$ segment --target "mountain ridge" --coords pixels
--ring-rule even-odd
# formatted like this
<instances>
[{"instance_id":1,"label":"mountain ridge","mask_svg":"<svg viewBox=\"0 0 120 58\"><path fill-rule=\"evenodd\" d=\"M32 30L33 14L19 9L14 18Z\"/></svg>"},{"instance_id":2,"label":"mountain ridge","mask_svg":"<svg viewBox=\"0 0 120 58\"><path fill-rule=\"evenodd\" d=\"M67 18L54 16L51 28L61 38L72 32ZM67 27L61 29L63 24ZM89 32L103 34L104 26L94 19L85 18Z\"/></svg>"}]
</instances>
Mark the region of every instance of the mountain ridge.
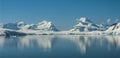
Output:
<instances>
[{"instance_id":1,"label":"mountain ridge","mask_svg":"<svg viewBox=\"0 0 120 58\"><path fill-rule=\"evenodd\" d=\"M120 22L118 22L114 24L110 25L110 23L109 25L107 20L107 24L96 24L94 23L90 20L84 17L82 17L78 20L77 21L76 25L72 26L74 27L70 29L65 31L65 30L60 31L51 21L48 21L44 20L36 24L27 24L22 21L14 23L0 24L0 35L20 35L25 34L23 35L30 34L28 35L33 34L39 34L43 35L44 33L44 35L59 34L65 34L63 35L67 34L84 35L101 35L99 34L103 35L108 34L108 35L110 34L114 35L112 34L118 34L116 35L120 34Z\"/></svg>"}]
</instances>

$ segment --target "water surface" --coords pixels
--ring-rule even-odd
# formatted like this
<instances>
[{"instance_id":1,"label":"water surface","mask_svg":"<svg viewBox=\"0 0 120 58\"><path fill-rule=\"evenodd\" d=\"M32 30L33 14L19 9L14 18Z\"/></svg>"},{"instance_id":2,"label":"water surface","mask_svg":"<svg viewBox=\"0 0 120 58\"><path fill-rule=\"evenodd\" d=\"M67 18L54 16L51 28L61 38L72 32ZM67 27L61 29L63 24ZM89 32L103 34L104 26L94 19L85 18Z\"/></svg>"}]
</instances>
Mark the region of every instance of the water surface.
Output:
<instances>
[{"instance_id":1,"label":"water surface","mask_svg":"<svg viewBox=\"0 0 120 58\"><path fill-rule=\"evenodd\" d=\"M14 37L8 37L0 36L0 58L120 58L120 36L90 36L74 35L34 35L34 36Z\"/></svg>"}]
</instances>

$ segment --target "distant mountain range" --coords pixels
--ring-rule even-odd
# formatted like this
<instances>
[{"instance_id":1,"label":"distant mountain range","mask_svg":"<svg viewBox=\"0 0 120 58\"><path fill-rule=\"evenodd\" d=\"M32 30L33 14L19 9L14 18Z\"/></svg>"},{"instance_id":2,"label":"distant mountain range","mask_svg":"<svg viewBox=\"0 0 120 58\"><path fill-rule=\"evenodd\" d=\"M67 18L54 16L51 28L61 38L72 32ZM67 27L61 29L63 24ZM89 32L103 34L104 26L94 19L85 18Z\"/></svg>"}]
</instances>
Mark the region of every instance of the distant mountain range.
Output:
<instances>
[{"instance_id":1,"label":"distant mountain range","mask_svg":"<svg viewBox=\"0 0 120 58\"><path fill-rule=\"evenodd\" d=\"M0 35L7 35L5 34L9 35L7 34L12 35L10 34L16 35L18 32L19 36L21 34L72 34L70 33L77 34L75 33L81 34L81 32L85 34L88 33L92 32L93 34L95 33L104 34L102 33L106 34L104 33L109 34L107 33L112 34L110 33L114 34L112 33L119 34L120 34L120 22L119 22L112 24L108 23L108 20L106 23L102 24L96 24L91 21L88 19L84 17L80 18L79 21L78 19L76 24L77 25L73 26L73 28L66 31L61 31L57 28L56 27L52 22L48 21L44 21L40 22L37 24L27 24L21 21L22 22L10 23L4 24L0 24Z\"/></svg>"},{"instance_id":2,"label":"distant mountain range","mask_svg":"<svg viewBox=\"0 0 120 58\"><path fill-rule=\"evenodd\" d=\"M5 24L1 25L1 28L9 29L14 30L37 30L50 31L58 31L56 27L55 28L54 24L51 23L53 22L45 21L41 21L43 22L39 22L38 24L25 24L24 22L10 23Z\"/></svg>"}]
</instances>

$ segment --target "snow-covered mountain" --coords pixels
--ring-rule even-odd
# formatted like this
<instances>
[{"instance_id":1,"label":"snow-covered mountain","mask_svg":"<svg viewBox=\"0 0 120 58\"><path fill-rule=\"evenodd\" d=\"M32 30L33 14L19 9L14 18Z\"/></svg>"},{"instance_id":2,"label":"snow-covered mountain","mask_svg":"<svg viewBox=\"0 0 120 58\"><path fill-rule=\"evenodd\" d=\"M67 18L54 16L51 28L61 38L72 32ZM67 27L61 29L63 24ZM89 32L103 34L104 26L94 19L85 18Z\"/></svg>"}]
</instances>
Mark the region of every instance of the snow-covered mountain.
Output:
<instances>
[{"instance_id":1,"label":"snow-covered mountain","mask_svg":"<svg viewBox=\"0 0 120 58\"><path fill-rule=\"evenodd\" d=\"M76 31L83 32L94 31L99 30L99 26L95 24L91 21L84 17L80 18L77 22L77 23L74 27L74 28L69 31Z\"/></svg>"},{"instance_id":2,"label":"snow-covered mountain","mask_svg":"<svg viewBox=\"0 0 120 58\"><path fill-rule=\"evenodd\" d=\"M46 21L39 22L38 24L25 24L25 23L21 21L22 22L10 23L4 24L0 24L0 35L7 35L5 36L14 35L20 35L33 34L41 34L43 32L49 32L47 31L51 32L54 31L58 31L58 30L52 22Z\"/></svg>"},{"instance_id":3,"label":"snow-covered mountain","mask_svg":"<svg viewBox=\"0 0 120 58\"><path fill-rule=\"evenodd\" d=\"M111 31L118 30L118 28L120 32L120 23L115 23L111 25L107 30L107 31Z\"/></svg>"},{"instance_id":4,"label":"snow-covered mountain","mask_svg":"<svg viewBox=\"0 0 120 58\"><path fill-rule=\"evenodd\" d=\"M3 28L8 29L14 30L18 30L23 26L25 25L24 22L18 22L14 23L11 23L3 24Z\"/></svg>"},{"instance_id":5,"label":"snow-covered mountain","mask_svg":"<svg viewBox=\"0 0 120 58\"><path fill-rule=\"evenodd\" d=\"M21 27L20 30L34 30L47 31L58 31L58 30L52 22L46 21L42 21L42 22L37 23L39 24L27 24Z\"/></svg>"},{"instance_id":6,"label":"snow-covered mountain","mask_svg":"<svg viewBox=\"0 0 120 58\"><path fill-rule=\"evenodd\" d=\"M7 36L11 35L15 36L13 35L37 35L35 34L43 35L47 35L56 34L60 35L62 34L66 35L70 34L77 35L108 35L110 34L115 35L113 34L117 35L119 34L120 36L120 22L118 23L112 24L110 27L109 19L106 24L102 24L98 25L99 24L94 24L93 22L88 19L84 17L80 18L77 22L77 24L73 27L75 28L65 31L61 31L57 32L55 31L59 31L58 30L52 22L48 21L43 21L36 24L25 24L25 23L21 21L21 22L12 23L4 24L0 24L0 35L7 35Z\"/></svg>"},{"instance_id":7,"label":"snow-covered mountain","mask_svg":"<svg viewBox=\"0 0 120 58\"><path fill-rule=\"evenodd\" d=\"M108 33L114 35L120 35L120 21L119 23L115 23L110 26L106 31Z\"/></svg>"},{"instance_id":8,"label":"snow-covered mountain","mask_svg":"<svg viewBox=\"0 0 120 58\"><path fill-rule=\"evenodd\" d=\"M107 30L110 26L111 25L110 20L111 19L106 19L108 20L103 23L98 25L100 30L103 31Z\"/></svg>"},{"instance_id":9,"label":"snow-covered mountain","mask_svg":"<svg viewBox=\"0 0 120 58\"><path fill-rule=\"evenodd\" d=\"M6 29L4 28L0 28L0 36L23 36L27 34L23 32L19 32L15 30Z\"/></svg>"},{"instance_id":10,"label":"snow-covered mountain","mask_svg":"<svg viewBox=\"0 0 120 58\"><path fill-rule=\"evenodd\" d=\"M25 24L25 23L21 21L22 22L12 23L5 24L4 23L3 28L7 29L16 30L34 30L47 31L58 31L58 30L52 22L46 21L39 22L38 24Z\"/></svg>"},{"instance_id":11,"label":"snow-covered mountain","mask_svg":"<svg viewBox=\"0 0 120 58\"><path fill-rule=\"evenodd\" d=\"M18 30L17 24L15 23L8 23L6 24L5 25L4 23L3 28L15 30Z\"/></svg>"},{"instance_id":12,"label":"snow-covered mountain","mask_svg":"<svg viewBox=\"0 0 120 58\"><path fill-rule=\"evenodd\" d=\"M52 31L58 31L58 30L52 22L47 21L43 21L37 24L36 23L36 28L34 29L39 30Z\"/></svg>"}]
</instances>

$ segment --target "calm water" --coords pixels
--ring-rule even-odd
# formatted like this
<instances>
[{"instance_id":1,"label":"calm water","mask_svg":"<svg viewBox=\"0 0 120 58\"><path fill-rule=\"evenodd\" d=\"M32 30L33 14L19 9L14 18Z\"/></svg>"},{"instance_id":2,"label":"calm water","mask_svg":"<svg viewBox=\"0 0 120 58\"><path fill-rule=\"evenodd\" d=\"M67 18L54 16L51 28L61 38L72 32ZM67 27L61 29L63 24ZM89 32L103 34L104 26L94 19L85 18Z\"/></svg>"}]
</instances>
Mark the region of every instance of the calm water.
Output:
<instances>
[{"instance_id":1,"label":"calm water","mask_svg":"<svg viewBox=\"0 0 120 58\"><path fill-rule=\"evenodd\" d=\"M36 36L32 36L16 37L4 37L0 36L0 58L120 58L120 36L87 36L71 35L40 35L42 36L37 35Z\"/></svg>"}]
</instances>

